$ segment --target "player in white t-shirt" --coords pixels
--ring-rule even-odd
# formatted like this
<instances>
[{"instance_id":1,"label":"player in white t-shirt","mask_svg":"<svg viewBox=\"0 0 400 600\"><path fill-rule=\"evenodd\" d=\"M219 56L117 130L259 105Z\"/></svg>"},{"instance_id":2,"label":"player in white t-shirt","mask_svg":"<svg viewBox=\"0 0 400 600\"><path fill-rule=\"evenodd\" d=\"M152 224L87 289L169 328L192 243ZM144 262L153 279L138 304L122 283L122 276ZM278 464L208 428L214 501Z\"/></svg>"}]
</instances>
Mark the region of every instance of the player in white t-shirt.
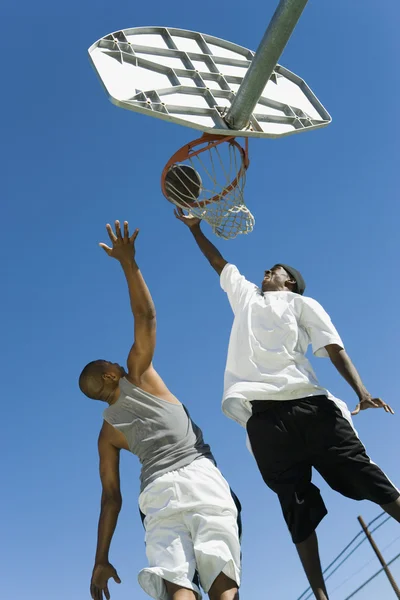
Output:
<instances>
[{"instance_id":1,"label":"player in white t-shirt","mask_svg":"<svg viewBox=\"0 0 400 600\"><path fill-rule=\"evenodd\" d=\"M202 252L219 275L222 289L226 292L234 314L225 372L222 408L225 414L246 428L251 449L265 483L278 495L284 516L315 597L319 600L328 600L320 563L315 529L327 512L318 488L311 483L313 466L333 489L348 497L358 500L367 499L380 505L387 513L400 522L400 493L378 466L371 462L353 426L351 416L346 404L321 387L305 354L310 343L316 356L329 357L333 364L357 394L359 401L353 415L364 409L381 407L391 415L394 411L379 398L373 398L366 389L344 348L343 343L329 316L317 301L304 296L305 282L300 273L288 265L278 264L266 271L260 288L246 280L234 265L228 263L201 231L200 220L177 210L175 216L188 226Z\"/></svg>"}]
</instances>

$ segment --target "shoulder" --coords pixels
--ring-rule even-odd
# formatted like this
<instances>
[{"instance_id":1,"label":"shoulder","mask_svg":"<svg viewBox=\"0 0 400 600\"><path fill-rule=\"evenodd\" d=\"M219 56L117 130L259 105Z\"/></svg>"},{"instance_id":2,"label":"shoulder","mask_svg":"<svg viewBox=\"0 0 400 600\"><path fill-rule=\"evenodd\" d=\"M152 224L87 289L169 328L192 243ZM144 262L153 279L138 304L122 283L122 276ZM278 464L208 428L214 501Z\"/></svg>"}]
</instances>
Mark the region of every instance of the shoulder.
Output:
<instances>
[{"instance_id":1,"label":"shoulder","mask_svg":"<svg viewBox=\"0 0 400 600\"><path fill-rule=\"evenodd\" d=\"M128 386L135 391L135 394L143 394L160 399L175 403L180 403L178 399L171 392L162 378L151 363L149 368L144 372L138 381L129 377L126 384Z\"/></svg>"},{"instance_id":2,"label":"shoulder","mask_svg":"<svg viewBox=\"0 0 400 600\"><path fill-rule=\"evenodd\" d=\"M321 304L316 300L313 298L307 296L303 296L298 294L295 294L296 297L295 302L302 308L307 309L318 312L319 311L325 311Z\"/></svg>"},{"instance_id":3,"label":"shoulder","mask_svg":"<svg viewBox=\"0 0 400 600\"><path fill-rule=\"evenodd\" d=\"M104 448L109 444L113 445L112 443L114 435L115 428L108 422L104 419L102 426L99 433L98 440L98 446ZM106 409L105 413L109 409Z\"/></svg>"},{"instance_id":4,"label":"shoulder","mask_svg":"<svg viewBox=\"0 0 400 600\"><path fill-rule=\"evenodd\" d=\"M98 441L98 447L100 455L104 455L117 452L123 449L128 449L126 439L123 433L116 429L115 427L105 420L104 419L102 427L99 434Z\"/></svg>"},{"instance_id":5,"label":"shoulder","mask_svg":"<svg viewBox=\"0 0 400 600\"><path fill-rule=\"evenodd\" d=\"M227 263L221 272L220 277L220 281L222 289L226 291L237 288L246 287L251 290L256 291L260 289L253 283L249 282L236 266L230 263Z\"/></svg>"},{"instance_id":6,"label":"shoulder","mask_svg":"<svg viewBox=\"0 0 400 600\"><path fill-rule=\"evenodd\" d=\"M309 297L304 297L299 301L301 304L300 319L305 326L313 327L315 329L324 330L333 328L331 316L328 313L318 301Z\"/></svg>"},{"instance_id":7,"label":"shoulder","mask_svg":"<svg viewBox=\"0 0 400 600\"><path fill-rule=\"evenodd\" d=\"M220 274L221 281L222 279L238 274L240 277L240 273L237 267L231 263L227 262L223 268Z\"/></svg>"}]
</instances>

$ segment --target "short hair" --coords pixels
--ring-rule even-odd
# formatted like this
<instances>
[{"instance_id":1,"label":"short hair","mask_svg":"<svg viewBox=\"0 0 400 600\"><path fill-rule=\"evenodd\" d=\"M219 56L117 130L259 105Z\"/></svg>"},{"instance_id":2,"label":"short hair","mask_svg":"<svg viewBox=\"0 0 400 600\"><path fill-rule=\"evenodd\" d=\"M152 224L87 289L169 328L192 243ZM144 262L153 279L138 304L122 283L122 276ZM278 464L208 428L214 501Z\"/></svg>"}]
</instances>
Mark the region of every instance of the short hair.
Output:
<instances>
[{"instance_id":1,"label":"short hair","mask_svg":"<svg viewBox=\"0 0 400 600\"><path fill-rule=\"evenodd\" d=\"M92 399L101 399L101 392L103 391L104 383L102 376L105 371L104 365L102 360L96 360L87 364L82 371L79 377L79 387L83 394Z\"/></svg>"}]
</instances>

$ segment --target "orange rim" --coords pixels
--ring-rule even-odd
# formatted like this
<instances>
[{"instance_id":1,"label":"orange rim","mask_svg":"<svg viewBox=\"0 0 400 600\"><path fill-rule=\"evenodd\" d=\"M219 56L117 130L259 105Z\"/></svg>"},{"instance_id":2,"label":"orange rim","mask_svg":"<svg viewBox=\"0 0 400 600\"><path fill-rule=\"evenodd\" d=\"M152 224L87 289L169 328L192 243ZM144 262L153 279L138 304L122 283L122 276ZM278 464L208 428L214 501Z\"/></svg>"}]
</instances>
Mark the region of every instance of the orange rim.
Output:
<instances>
[{"instance_id":1,"label":"orange rim","mask_svg":"<svg viewBox=\"0 0 400 600\"><path fill-rule=\"evenodd\" d=\"M249 166L248 147L248 138L245 138L245 147L241 146L236 140L234 136L226 136L204 133L203 136L181 147L167 162L162 172L161 179L161 187L163 194L167 200L171 202L167 195L165 184L165 180L167 173L171 166L177 163L183 162L188 159L196 156L214 147L226 142L236 147L240 152L242 159L242 165L237 175L221 192L206 200L189 202L185 201L188 206L192 205L198 207L205 206L220 199L230 192L237 186L240 179ZM193 149L202 144L208 144L194 152Z\"/></svg>"}]
</instances>

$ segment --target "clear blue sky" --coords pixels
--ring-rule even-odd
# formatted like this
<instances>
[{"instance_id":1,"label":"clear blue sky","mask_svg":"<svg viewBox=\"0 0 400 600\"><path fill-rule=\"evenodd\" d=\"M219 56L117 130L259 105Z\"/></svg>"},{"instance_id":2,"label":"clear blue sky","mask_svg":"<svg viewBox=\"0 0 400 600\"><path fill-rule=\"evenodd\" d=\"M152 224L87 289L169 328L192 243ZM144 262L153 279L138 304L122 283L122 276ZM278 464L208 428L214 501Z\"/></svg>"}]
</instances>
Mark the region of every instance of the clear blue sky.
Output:
<instances>
[{"instance_id":1,"label":"clear blue sky","mask_svg":"<svg viewBox=\"0 0 400 600\"><path fill-rule=\"evenodd\" d=\"M266 489L244 444L244 430L221 415L220 405L225 357L232 316L217 277L195 247L186 228L173 218L171 207L160 194L159 177L163 164L175 149L196 135L192 130L118 109L109 103L87 59L87 48L97 39L117 29L146 25L170 25L209 33L255 49L276 5L276 0L220 3L210 0L194 3L73 0L61 5L42 0L33 4L24 1L1 8L1 111L2 288L1 301L3 366L2 399L1 537L2 597L6 600L33 598L44 600L88 600L100 496L96 443L103 405L84 398L76 387L80 369L90 360L101 357L123 362L132 342L132 320L122 273L96 244L106 240L104 224L117 218L141 229L136 256L151 289L158 311L159 331L155 366L204 430L224 473L244 504L243 599L295 600L307 585L273 493ZM334 118L327 129L278 140L253 141L246 199L257 219L253 234L217 243L225 257L258 283L264 268L282 260L300 268L308 283L308 293L320 301L331 314L368 388L398 409L395 417L373 410L358 416L355 423L372 458L399 484L399 457L398 348L400 279L398 275L398 199L399 4L394 0L337 0L333 2L311 0L280 62L306 80ZM139 462L126 454L121 462L124 505L110 555L124 583L118 587L111 583L112 600L146 599L136 581L137 571L146 564L142 529L137 510ZM378 507L341 498L317 478L330 513L318 530L325 566L358 531L357 514L370 521L379 511ZM327 360L314 360L321 382L353 407L357 399ZM331 581L332 590L373 556L366 543ZM379 567L376 560L332 595L333 600L341 600ZM393 594L382 575L356 599L392 598ZM382 548L400 535L400 528L391 522L376 533ZM399 539L385 553L388 560L400 551ZM400 560L392 570L400 581Z\"/></svg>"}]
</instances>

